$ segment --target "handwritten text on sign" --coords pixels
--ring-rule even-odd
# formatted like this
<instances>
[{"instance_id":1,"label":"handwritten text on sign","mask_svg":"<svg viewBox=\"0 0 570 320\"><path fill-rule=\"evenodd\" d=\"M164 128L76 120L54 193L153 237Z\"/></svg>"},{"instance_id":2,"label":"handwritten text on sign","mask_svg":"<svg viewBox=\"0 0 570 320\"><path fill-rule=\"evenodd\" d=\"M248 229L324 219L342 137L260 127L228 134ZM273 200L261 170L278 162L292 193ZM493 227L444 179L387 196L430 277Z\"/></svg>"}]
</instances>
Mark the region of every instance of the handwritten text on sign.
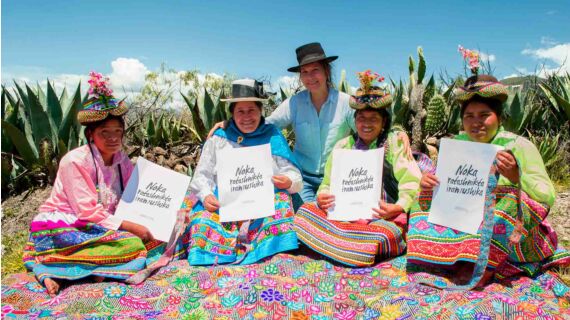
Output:
<instances>
[{"instance_id":1,"label":"handwritten text on sign","mask_svg":"<svg viewBox=\"0 0 570 320\"><path fill-rule=\"evenodd\" d=\"M116 216L125 220L140 224L148 228L154 238L165 242L169 241L176 221L177 213L183 202L190 181L190 177L160 166L140 157L130 178L115 213Z\"/></svg>"},{"instance_id":2,"label":"handwritten text on sign","mask_svg":"<svg viewBox=\"0 0 570 320\"><path fill-rule=\"evenodd\" d=\"M446 139L441 139L436 175L441 183L435 189L428 219L429 222L448 227L471 234L476 234L483 218L484 203L489 173L497 152L504 148L492 144Z\"/></svg>"},{"instance_id":3,"label":"handwritten text on sign","mask_svg":"<svg viewBox=\"0 0 570 320\"><path fill-rule=\"evenodd\" d=\"M333 150L333 163L331 171L331 192L335 197L335 202L334 207L328 210L328 218L332 220L347 221L352 221L360 219L372 219L372 207L377 208L381 193L381 184L384 154L384 148L380 148L365 151L361 150L337 149Z\"/></svg>"},{"instance_id":4,"label":"handwritten text on sign","mask_svg":"<svg viewBox=\"0 0 570 320\"><path fill-rule=\"evenodd\" d=\"M275 211L274 200L274 188L271 178L273 174L271 150L269 143L257 146L221 149L216 152L217 179L220 205L220 222L249 220L273 215Z\"/></svg>"}]
</instances>

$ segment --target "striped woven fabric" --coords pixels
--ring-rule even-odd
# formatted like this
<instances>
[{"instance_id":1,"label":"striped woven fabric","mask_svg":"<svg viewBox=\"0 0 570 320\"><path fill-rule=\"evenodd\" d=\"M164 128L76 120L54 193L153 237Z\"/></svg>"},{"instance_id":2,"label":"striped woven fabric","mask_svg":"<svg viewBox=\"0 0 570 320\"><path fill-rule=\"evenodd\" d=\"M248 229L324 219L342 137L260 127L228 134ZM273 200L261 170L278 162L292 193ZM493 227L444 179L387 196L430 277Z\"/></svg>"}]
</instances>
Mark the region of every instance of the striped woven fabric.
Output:
<instances>
[{"instance_id":1,"label":"striped woven fabric","mask_svg":"<svg viewBox=\"0 0 570 320\"><path fill-rule=\"evenodd\" d=\"M504 278L520 273L525 273L533 276L544 267L556 264L570 264L570 253L562 249L557 248L557 238L555 232L546 220L549 208L531 199L526 193L522 192L523 225L524 229L521 241L517 244L509 244L509 235L513 232L517 213L518 199L518 190L512 187L500 186L495 189L496 198L493 233L489 254L488 269L495 270L496 278ZM446 265L450 266L460 261L475 263L480 253L480 234L472 235L427 222L431 203L431 194L421 193L419 202L412 210L409 223L407 256L410 263L436 265Z\"/></svg>"},{"instance_id":2,"label":"striped woven fabric","mask_svg":"<svg viewBox=\"0 0 570 320\"><path fill-rule=\"evenodd\" d=\"M382 220L376 220L368 225L327 220L327 213L319 208L315 203L306 203L296 213L294 226L299 240L316 252L349 266L368 266L374 264L376 257L383 258L393 257L402 253L406 247L403 236L403 230L393 222Z\"/></svg>"},{"instance_id":3,"label":"striped woven fabric","mask_svg":"<svg viewBox=\"0 0 570 320\"><path fill-rule=\"evenodd\" d=\"M129 232L109 230L97 224L82 222L56 228L32 231L24 250L23 260L26 267L33 272L41 283L47 278L74 280L93 275L116 279L125 280L146 267L150 266L160 257L164 250L165 243L157 240L150 241L145 244L137 237ZM185 248L179 246L173 256L177 258L185 254Z\"/></svg>"}]
</instances>

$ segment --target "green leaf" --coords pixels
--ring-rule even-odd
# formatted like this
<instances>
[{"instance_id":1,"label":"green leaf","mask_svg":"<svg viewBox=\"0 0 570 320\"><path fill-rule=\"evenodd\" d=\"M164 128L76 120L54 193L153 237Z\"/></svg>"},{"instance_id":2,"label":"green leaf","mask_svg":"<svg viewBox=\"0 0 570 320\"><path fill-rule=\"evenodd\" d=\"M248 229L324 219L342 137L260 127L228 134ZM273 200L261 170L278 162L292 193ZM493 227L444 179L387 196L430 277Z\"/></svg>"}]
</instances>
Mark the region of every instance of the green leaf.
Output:
<instances>
[{"instance_id":1,"label":"green leaf","mask_svg":"<svg viewBox=\"0 0 570 320\"><path fill-rule=\"evenodd\" d=\"M73 98L67 111L64 116L62 121L59 127L58 136L64 138L71 138L72 128L75 130L75 139L77 142L80 130L78 125L77 116L78 111L82 108L83 104L81 95L80 90L80 84L79 84L73 96ZM66 141L72 141L70 139ZM70 150L72 149L68 148Z\"/></svg>"},{"instance_id":2,"label":"green leaf","mask_svg":"<svg viewBox=\"0 0 570 320\"><path fill-rule=\"evenodd\" d=\"M570 120L570 101L566 100L561 96L551 87L544 83L539 85L543 91L550 101L553 107L566 115L566 120Z\"/></svg>"},{"instance_id":3,"label":"green leaf","mask_svg":"<svg viewBox=\"0 0 570 320\"><path fill-rule=\"evenodd\" d=\"M67 89L64 87L61 94L60 95L58 100L62 109L62 114L66 113L67 109L64 109L70 105L71 101L68 96Z\"/></svg>"},{"instance_id":4,"label":"green leaf","mask_svg":"<svg viewBox=\"0 0 570 320\"><path fill-rule=\"evenodd\" d=\"M288 100L288 96L283 89L283 88L280 87L281 100L282 102L286 100L287 98Z\"/></svg>"},{"instance_id":5,"label":"green leaf","mask_svg":"<svg viewBox=\"0 0 570 320\"><path fill-rule=\"evenodd\" d=\"M19 154L24 160L27 166L30 168L38 163L39 159L38 152L35 146L28 141L24 134L17 128L11 124L7 122L2 120L2 129L10 138L14 143L15 147Z\"/></svg>"},{"instance_id":6,"label":"green leaf","mask_svg":"<svg viewBox=\"0 0 570 320\"><path fill-rule=\"evenodd\" d=\"M68 152L68 148L65 142L60 138L58 142L57 151L57 153L58 163L64 155Z\"/></svg>"},{"instance_id":7,"label":"green leaf","mask_svg":"<svg viewBox=\"0 0 570 320\"><path fill-rule=\"evenodd\" d=\"M23 89L19 86L17 82L14 81L15 86L18 93L23 104L24 108L28 108L28 99L27 95ZM27 113L30 110L26 110Z\"/></svg>"},{"instance_id":8,"label":"green leaf","mask_svg":"<svg viewBox=\"0 0 570 320\"><path fill-rule=\"evenodd\" d=\"M40 104L47 113L47 98L45 93L40 86L38 82L37 87L37 94L38 100L40 103Z\"/></svg>"},{"instance_id":9,"label":"green leaf","mask_svg":"<svg viewBox=\"0 0 570 320\"><path fill-rule=\"evenodd\" d=\"M5 88L2 85L1 102L1 119L4 120L5 120L6 115L7 101Z\"/></svg>"},{"instance_id":10,"label":"green leaf","mask_svg":"<svg viewBox=\"0 0 570 320\"><path fill-rule=\"evenodd\" d=\"M154 116L152 113L148 119L147 126L147 135L151 146L156 146L156 130L155 125Z\"/></svg>"},{"instance_id":11,"label":"green leaf","mask_svg":"<svg viewBox=\"0 0 570 320\"><path fill-rule=\"evenodd\" d=\"M215 105L210 95L207 90L208 89L204 89L205 94L204 95L204 104L203 104L205 115L204 123L207 129L212 128L213 124L213 115L215 107Z\"/></svg>"},{"instance_id":12,"label":"green leaf","mask_svg":"<svg viewBox=\"0 0 570 320\"><path fill-rule=\"evenodd\" d=\"M409 67L408 65L409 71L410 79L413 77L414 73L415 65L413 64L415 64L412 56L410 54L409 59Z\"/></svg>"},{"instance_id":13,"label":"green leaf","mask_svg":"<svg viewBox=\"0 0 570 320\"><path fill-rule=\"evenodd\" d=\"M206 129L202 120L200 116L197 99L196 99L194 103L190 102L188 97L181 93L181 94L185 101L192 115L193 131L198 139L201 141L206 137L207 133Z\"/></svg>"},{"instance_id":14,"label":"green leaf","mask_svg":"<svg viewBox=\"0 0 570 320\"><path fill-rule=\"evenodd\" d=\"M61 104L51 84L48 79L47 84L47 109L49 114L50 114L54 124L56 128L59 128L63 117Z\"/></svg>"},{"instance_id":15,"label":"green leaf","mask_svg":"<svg viewBox=\"0 0 570 320\"><path fill-rule=\"evenodd\" d=\"M419 60L418 67L418 76L417 83L420 84L421 84L425 75L426 71L426 62L424 58L423 51L424 50L420 47L418 47L418 56Z\"/></svg>"},{"instance_id":16,"label":"green leaf","mask_svg":"<svg viewBox=\"0 0 570 320\"><path fill-rule=\"evenodd\" d=\"M449 119L447 123L447 127L446 131L449 133L453 133L454 134L459 133L461 126L460 112L461 110L460 106L456 104L457 105L452 105L451 108Z\"/></svg>"},{"instance_id":17,"label":"green leaf","mask_svg":"<svg viewBox=\"0 0 570 320\"><path fill-rule=\"evenodd\" d=\"M450 101L450 97L452 93L456 86L456 84L454 81L447 89L444 93L443 96L448 102Z\"/></svg>"}]
</instances>

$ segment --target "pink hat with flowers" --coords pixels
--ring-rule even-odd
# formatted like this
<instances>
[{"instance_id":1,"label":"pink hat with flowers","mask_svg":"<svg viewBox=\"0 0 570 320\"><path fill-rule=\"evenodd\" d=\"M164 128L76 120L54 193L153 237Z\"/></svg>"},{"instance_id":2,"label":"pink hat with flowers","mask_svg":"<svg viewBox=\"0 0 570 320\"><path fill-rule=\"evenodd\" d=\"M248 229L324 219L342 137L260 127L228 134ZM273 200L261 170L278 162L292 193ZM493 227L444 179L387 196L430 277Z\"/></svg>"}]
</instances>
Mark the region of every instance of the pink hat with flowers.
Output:
<instances>
[{"instance_id":1,"label":"pink hat with flowers","mask_svg":"<svg viewBox=\"0 0 570 320\"><path fill-rule=\"evenodd\" d=\"M459 51L467 63L473 75L466 80L463 86L459 87L454 90L455 99L460 103L470 100L473 96L477 95L486 98L495 99L504 102L508 99L508 92L507 87L492 76L483 74L479 76L478 72L480 65L480 54L475 50L466 49L459 45Z\"/></svg>"},{"instance_id":2,"label":"pink hat with flowers","mask_svg":"<svg viewBox=\"0 0 570 320\"><path fill-rule=\"evenodd\" d=\"M89 72L90 78L88 82L90 86L89 93L90 97L83 105L84 109L78 112L78 121L83 125L99 121L106 119L109 115L118 116L124 115L128 110L123 100L117 100L113 95L112 90L108 87L109 79L96 72Z\"/></svg>"}]
</instances>

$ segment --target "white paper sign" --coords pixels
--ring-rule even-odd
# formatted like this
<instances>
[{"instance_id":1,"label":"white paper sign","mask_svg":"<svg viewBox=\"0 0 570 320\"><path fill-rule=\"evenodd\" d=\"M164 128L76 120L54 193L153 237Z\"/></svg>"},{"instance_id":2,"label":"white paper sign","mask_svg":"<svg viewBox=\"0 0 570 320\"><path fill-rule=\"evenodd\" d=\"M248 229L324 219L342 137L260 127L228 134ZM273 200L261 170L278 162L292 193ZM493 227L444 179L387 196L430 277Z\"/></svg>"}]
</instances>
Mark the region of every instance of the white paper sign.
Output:
<instances>
[{"instance_id":1,"label":"white paper sign","mask_svg":"<svg viewBox=\"0 0 570 320\"><path fill-rule=\"evenodd\" d=\"M328 210L328 218L332 220L347 221L352 221L360 219L372 219L372 207L377 208L381 193L381 189L384 153L384 147L379 149L363 150L337 149L333 149L333 164L331 170L331 192L335 197L335 202L334 207Z\"/></svg>"},{"instance_id":2,"label":"white paper sign","mask_svg":"<svg viewBox=\"0 0 570 320\"><path fill-rule=\"evenodd\" d=\"M435 188L428 221L432 223L448 227L475 235L483 219L485 196L490 169L497 152L503 149L503 147L491 144L447 139L441 139L436 174L440 182L439 186Z\"/></svg>"},{"instance_id":3,"label":"white paper sign","mask_svg":"<svg viewBox=\"0 0 570 320\"><path fill-rule=\"evenodd\" d=\"M275 208L274 199L274 186L271 180L273 174L271 150L269 143L257 146L216 150L218 194L220 203L220 222L238 221L261 218L274 215Z\"/></svg>"},{"instance_id":4,"label":"white paper sign","mask_svg":"<svg viewBox=\"0 0 570 320\"><path fill-rule=\"evenodd\" d=\"M182 204L189 185L191 178L188 176L160 166L139 156L133 172L124 191L115 213L115 216L147 227L152 234L154 238L161 241L168 242L170 238L176 221L177 213Z\"/></svg>"}]
</instances>

